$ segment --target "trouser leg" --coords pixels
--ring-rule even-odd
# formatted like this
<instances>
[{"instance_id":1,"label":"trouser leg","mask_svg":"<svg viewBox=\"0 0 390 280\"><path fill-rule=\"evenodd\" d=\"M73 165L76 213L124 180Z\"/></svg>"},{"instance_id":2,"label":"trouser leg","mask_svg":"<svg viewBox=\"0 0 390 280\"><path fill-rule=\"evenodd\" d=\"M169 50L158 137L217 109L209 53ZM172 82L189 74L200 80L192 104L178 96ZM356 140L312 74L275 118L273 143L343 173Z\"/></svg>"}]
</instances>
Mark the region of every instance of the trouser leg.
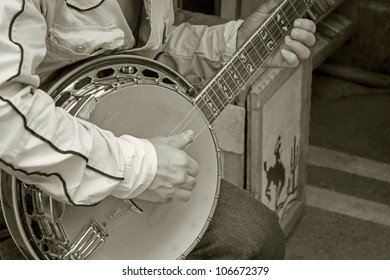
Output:
<instances>
[{"instance_id":1,"label":"trouser leg","mask_svg":"<svg viewBox=\"0 0 390 280\"><path fill-rule=\"evenodd\" d=\"M215 213L209 227L200 242L188 256L187 259L283 259L285 252L285 236L279 224L277 215L263 204L250 195L249 192L240 189L222 180L220 195Z\"/></svg>"}]
</instances>

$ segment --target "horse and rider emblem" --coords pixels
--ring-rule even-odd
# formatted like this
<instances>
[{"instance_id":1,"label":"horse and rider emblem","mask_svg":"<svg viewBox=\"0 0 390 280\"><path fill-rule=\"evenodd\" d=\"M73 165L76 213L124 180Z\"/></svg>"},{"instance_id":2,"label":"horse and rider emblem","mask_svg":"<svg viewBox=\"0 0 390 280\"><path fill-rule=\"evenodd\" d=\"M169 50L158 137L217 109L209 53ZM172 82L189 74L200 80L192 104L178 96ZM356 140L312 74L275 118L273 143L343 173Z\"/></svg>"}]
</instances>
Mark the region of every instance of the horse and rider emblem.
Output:
<instances>
[{"instance_id":1,"label":"horse and rider emblem","mask_svg":"<svg viewBox=\"0 0 390 280\"><path fill-rule=\"evenodd\" d=\"M299 147L297 143L297 136L294 137L293 144L290 150L290 162L286 162L286 156L283 155L282 137L279 135L276 141L273 154L274 156L274 161L272 165L268 161L264 161L263 165L263 169L266 175L266 185L264 194L267 200L263 200L268 206L276 211L281 219L291 203L296 200L296 198L298 187L297 179L299 158Z\"/></svg>"}]
</instances>

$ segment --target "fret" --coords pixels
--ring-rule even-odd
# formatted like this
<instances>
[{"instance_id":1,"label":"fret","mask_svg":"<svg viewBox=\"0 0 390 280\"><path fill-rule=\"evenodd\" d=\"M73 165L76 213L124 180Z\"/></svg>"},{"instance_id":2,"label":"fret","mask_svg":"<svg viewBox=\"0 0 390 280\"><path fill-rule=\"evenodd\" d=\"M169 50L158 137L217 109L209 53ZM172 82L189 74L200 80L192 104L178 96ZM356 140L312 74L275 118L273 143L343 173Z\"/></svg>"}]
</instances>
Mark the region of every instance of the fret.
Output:
<instances>
[{"instance_id":1,"label":"fret","mask_svg":"<svg viewBox=\"0 0 390 280\"><path fill-rule=\"evenodd\" d=\"M261 31L257 32L255 38L254 36L253 44L258 46L257 50L263 62L267 60L269 56L269 50L266 46L264 42L261 37L260 32Z\"/></svg>"},{"instance_id":2,"label":"fret","mask_svg":"<svg viewBox=\"0 0 390 280\"><path fill-rule=\"evenodd\" d=\"M287 19L282 12L281 7L279 7L272 16L270 22L269 20L269 25L271 25L271 28L268 27L268 29L276 42L277 42L281 41L289 30L289 24L287 20Z\"/></svg>"},{"instance_id":3,"label":"fret","mask_svg":"<svg viewBox=\"0 0 390 280\"><path fill-rule=\"evenodd\" d=\"M275 17L275 21L276 21L279 27L283 33L283 38L291 28L292 27L292 23L285 14L284 9L287 5L288 1L281 6L278 13L276 13Z\"/></svg>"},{"instance_id":4,"label":"fret","mask_svg":"<svg viewBox=\"0 0 390 280\"><path fill-rule=\"evenodd\" d=\"M301 1L303 0L289 0L291 1L287 1L291 4L291 6L294 10L296 14L295 18L297 18L301 17L301 11L302 11L299 7L300 4L302 4Z\"/></svg>"},{"instance_id":5,"label":"fret","mask_svg":"<svg viewBox=\"0 0 390 280\"><path fill-rule=\"evenodd\" d=\"M277 46L266 26L265 26L260 29L259 34L269 53L271 53Z\"/></svg>"},{"instance_id":6,"label":"fret","mask_svg":"<svg viewBox=\"0 0 390 280\"><path fill-rule=\"evenodd\" d=\"M223 95L227 100L230 103L234 98L235 97L233 93L230 89L225 80L219 75L216 80L216 83L218 87L222 93Z\"/></svg>"},{"instance_id":7,"label":"fret","mask_svg":"<svg viewBox=\"0 0 390 280\"><path fill-rule=\"evenodd\" d=\"M217 83L213 83L210 87L210 89L213 93L214 95L218 97L219 101L220 100L223 107L224 108L230 103L230 99L228 99L220 88ZM231 97L233 98L234 96L232 95Z\"/></svg>"},{"instance_id":8,"label":"fret","mask_svg":"<svg viewBox=\"0 0 390 280\"><path fill-rule=\"evenodd\" d=\"M305 4L306 4L307 8L309 8L313 5L316 0L304 0Z\"/></svg>"},{"instance_id":9,"label":"fret","mask_svg":"<svg viewBox=\"0 0 390 280\"><path fill-rule=\"evenodd\" d=\"M269 21L265 24L267 31L268 31L271 38L274 42L276 44L279 42L282 37L282 35L277 26L274 22L274 18L272 16Z\"/></svg>"},{"instance_id":10,"label":"fret","mask_svg":"<svg viewBox=\"0 0 390 280\"><path fill-rule=\"evenodd\" d=\"M237 70L240 74L240 75L243 79L244 83L249 80L250 76L247 70L241 60L237 57L233 59L232 62Z\"/></svg>"},{"instance_id":11,"label":"fret","mask_svg":"<svg viewBox=\"0 0 390 280\"><path fill-rule=\"evenodd\" d=\"M206 90L209 91L205 94L208 94L213 101L215 105L216 105L220 112L225 108L226 104L226 100L220 98L217 93L213 90L211 86Z\"/></svg>"},{"instance_id":12,"label":"fret","mask_svg":"<svg viewBox=\"0 0 390 280\"><path fill-rule=\"evenodd\" d=\"M246 47L248 55L250 56L252 61L256 67L256 68L260 67L263 61L263 60L258 51L257 50L256 46L253 41L250 41Z\"/></svg>"},{"instance_id":13,"label":"fret","mask_svg":"<svg viewBox=\"0 0 390 280\"><path fill-rule=\"evenodd\" d=\"M224 80L228 85L233 93L237 92L240 88L236 83L232 76L231 75L228 71L226 71L221 74L221 75Z\"/></svg>"},{"instance_id":14,"label":"fret","mask_svg":"<svg viewBox=\"0 0 390 280\"><path fill-rule=\"evenodd\" d=\"M215 82L210 85L210 88L214 94L214 95L218 96L218 97L222 102L224 104L228 102L228 101L223 93L223 92L219 87L216 82Z\"/></svg>"},{"instance_id":15,"label":"fret","mask_svg":"<svg viewBox=\"0 0 390 280\"><path fill-rule=\"evenodd\" d=\"M263 51L259 54L261 55L263 61L265 61L269 58L270 54L268 48L264 46L260 51Z\"/></svg>"},{"instance_id":16,"label":"fret","mask_svg":"<svg viewBox=\"0 0 390 280\"><path fill-rule=\"evenodd\" d=\"M220 111L221 108L218 108L218 107L211 96L208 94L204 94L202 97L202 98L212 112L215 117L217 117L219 115Z\"/></svg>"},{"instance_id":17,"label":"fret","mask_svg":"<svg viewBox=\"0 0 390 280\"><path fill-rule=\"evenodd\" d=\"M305 2L301 0L293 0L294 2L294 4L298 12L299 16L299 17L303 16L303 14L307 11L307 7Z\"/></svg>"},{"instance_id":18,"label":"fret","mask_svg":"<svg viewBox=\"0 0 390 280\"><path fill-rule=\"evenodd\" d=\"M249 79L251 75L251 73L248 68L248 65L250 65L247 55L244 48L243 50L239 52L237 56L238 60L241 64L242 65L244 70L242 71L247 71L245 72L249 75L246 75L246 78Z\"/></svg>"},{"instance_id":19,"label":"fret","mask_svg":"<svg viewBox=\"0 0 390 280\"><path fill-rule=\"evenodd\" d=\"M275 18L273 17L272 19L273 25L270 33L275 42L280 42L284 37L285 36L284 33L277 23Z\"/></svg>"},{"instance_id":20,"label":"fret","mask_svg":"<svg viewBox=\"0 0 390 280\"><path fill-rule=\"evenodd\" d=\"M238 57L244 66L250 76L250 77L254 74L257 69L256 66L251 59L250 54L249 56L247 52L245 47L238 55Z\"/></svg>"},{"instance_id":21,"label":"fret","mask_svg":"<svg viewBox=\"0 0 390 280\"><path fill-rule=\"evenodd\" d=\"M245 81L235 67L233 63L230 63L227 68L228 71L231 75L235 83L237 84L238 88L244 87Z\"/></svg>"},{"instance_id":22,"label":"fret","mask_svg":"<svg viewBox=\"0 0 390 280\"><path fill-rule=\"evenodd\" d=\"M211 123L215 121L216 120L216 116L214 111L210 108L208 103L204 100L204 96L206 96L207 95L202 95L201 98L197 99L196 104L201 111L202 111L206 118L209 123Z\"/></svg>"},{"instance_id":23,"label":"fret","mask_svg":"<svg viewBox=\"0 0 390 280\"><path fill-rule=\"evenodd\" d=\"M258 66L257 64L257 60L256 58L258 55L255 49L254 48L253 44L250 42L245 46L244 50L251 63L251 65L255 68L259 67ZM248 69L251 74L253 73Z\"/></svg>"},{"instance_id":24,"label":"fret","mask_svg":"<svg viewBox=\"0 0 390 280\"><path fill-rule=\"evenodd\" d=\"M294 5L291 3L294 1L287 1L285 6L283 6L282 10L286 17L289 22L293 25L293 22L300 16Z\"/></svg>"}]
</instances>

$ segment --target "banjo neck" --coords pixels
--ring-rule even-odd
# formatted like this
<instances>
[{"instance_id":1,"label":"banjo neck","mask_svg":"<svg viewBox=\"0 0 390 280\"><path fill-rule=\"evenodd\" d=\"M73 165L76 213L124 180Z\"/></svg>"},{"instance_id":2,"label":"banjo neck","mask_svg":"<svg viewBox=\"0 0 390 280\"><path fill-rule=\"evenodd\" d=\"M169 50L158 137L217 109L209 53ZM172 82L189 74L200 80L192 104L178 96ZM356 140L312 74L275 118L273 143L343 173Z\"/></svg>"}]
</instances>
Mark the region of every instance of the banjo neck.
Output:
<instances>
[{"instance_id":1,"label":"banjo neck","mask_svg":"<svg viewBox=\"0 0 390 280\"><path fill-rule=\"evenodd\" d=\"M231 103L240 92L246 86L257 71L282 43L285 37L292 30L294 20L303 16L317 0L284 0L273 12L266 21L259 26L256 30L239 48L233 55L229 61L225 64L200 92L195 99L195 103L205 116L208 122L212 124L226 107Z\"/></svg>"}]
</instances>

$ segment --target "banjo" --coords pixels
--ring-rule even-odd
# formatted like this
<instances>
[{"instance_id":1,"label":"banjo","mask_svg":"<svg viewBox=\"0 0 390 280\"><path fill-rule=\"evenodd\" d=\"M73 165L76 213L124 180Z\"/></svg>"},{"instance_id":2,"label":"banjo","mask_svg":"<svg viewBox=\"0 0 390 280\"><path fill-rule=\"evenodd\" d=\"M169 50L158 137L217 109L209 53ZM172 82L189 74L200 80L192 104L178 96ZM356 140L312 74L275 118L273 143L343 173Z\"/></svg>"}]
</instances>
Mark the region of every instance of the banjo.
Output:
<instances>
[{"instance_id":1,"label":"banjo","mask_svg":"<svg viewBox=\"0 0 390 280\"><path fill-rule=\"evenodd\" d=\"M1 173L1 201L6 222L14 241L27 259L184 259L199 242L209 225L218 201L221 174L220 153L212 124L224 109L250 81L257 71L282 42L291 29L295 19L302 17L316 0L285 0L236 52L199 93L177 72L156 61L131 55L117 54L95 58L78 65L51 84L46 90L56 103L74 116L88 121L119 136L125 134L143 138L175 134L191 128L195 136L194 141L185 151L199 163L200 168L195 189L189 202L174 202L163 204L136 200L125 200L108 197L95 206L77 206L67 205L52 198L33 185L29 185L6 173Z\"/></svg>"}]
</instances>

